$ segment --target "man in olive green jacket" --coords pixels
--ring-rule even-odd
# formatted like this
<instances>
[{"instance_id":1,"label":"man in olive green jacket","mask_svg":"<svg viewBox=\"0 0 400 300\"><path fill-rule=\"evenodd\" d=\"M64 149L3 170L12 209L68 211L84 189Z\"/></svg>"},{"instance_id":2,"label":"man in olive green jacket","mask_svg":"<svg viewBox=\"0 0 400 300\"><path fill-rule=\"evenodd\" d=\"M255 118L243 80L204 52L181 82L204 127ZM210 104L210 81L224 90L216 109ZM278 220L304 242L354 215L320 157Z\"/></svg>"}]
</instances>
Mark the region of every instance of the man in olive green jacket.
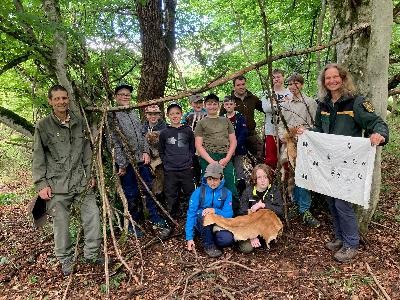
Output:
<instances>
[{"instance_id":1,"label":"man in olive green jacket","mask_svg":"<svg viewBox=\"0 0 400 300\"><path fill-rule=\"evenodd\" d=\"M80 207L81 219L84 231L84 257L89 261L100 263L103 258L99 255L100 241L100 223L99 210L96 204L96 199L93 190L94 180L90 179L92 154L89 141L84 134L85 126L81 118L69 110L69 97L66 89L58 84L49 89L48 101L52 109L52 113L38 122L35 129L32 173L35 187L42 199L46 201L47 212L53 219L55 247L55 254L61 264L63 275L69 275L73 270L73 257L69 228L71 204L77 201ZM89 189L85 188L89 184Z\"/></svg>"}]
</instances>

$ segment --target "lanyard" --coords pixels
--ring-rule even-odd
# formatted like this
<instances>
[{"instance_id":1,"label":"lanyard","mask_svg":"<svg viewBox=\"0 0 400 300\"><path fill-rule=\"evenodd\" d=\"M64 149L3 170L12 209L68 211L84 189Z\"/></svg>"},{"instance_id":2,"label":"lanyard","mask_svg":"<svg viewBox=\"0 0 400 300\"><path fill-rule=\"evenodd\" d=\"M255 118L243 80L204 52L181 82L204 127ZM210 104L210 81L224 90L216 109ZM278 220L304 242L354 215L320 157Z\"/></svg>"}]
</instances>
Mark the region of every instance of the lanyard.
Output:
<instances>
[{"instance_id":1,"label":"lanyard","mask_svg":"<svg viewBox=\"0 0 400 300\"><path fill-rule=\"evenodd\" d=\"M271 183L265 191L262 197L262 202L266 203L265 198L268 193L269 189L270 191L271 185ZM256 186L253 187L253 191L252 193L253 197L258 197L257 193ZM273 195L271 195L271 196L273 200ZM271 202L273 202L272 200Z\"/></svg>"}]
</instances>

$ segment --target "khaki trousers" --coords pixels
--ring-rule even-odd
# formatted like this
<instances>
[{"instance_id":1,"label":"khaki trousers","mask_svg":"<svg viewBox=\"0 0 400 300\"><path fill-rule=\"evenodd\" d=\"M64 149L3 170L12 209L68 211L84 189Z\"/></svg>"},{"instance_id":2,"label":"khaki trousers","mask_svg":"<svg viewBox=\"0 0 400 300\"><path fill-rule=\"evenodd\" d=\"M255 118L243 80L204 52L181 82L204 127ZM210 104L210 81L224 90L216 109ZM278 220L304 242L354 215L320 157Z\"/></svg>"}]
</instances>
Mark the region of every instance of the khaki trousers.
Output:
<instances>
[{"instance_id":1,"label":"khaki trousers","mask_svg":"<svg viewBox=\"0 0 400 300\"><path fill-rule=\"evenodd\" d=\"M61 262L73 255L73 251L71 242L71 238L69 228L70 223L71 205L75 202L81 202L80 207L80 215L84 233L84 257L88 259L96 258L99 253L100 243L101 245L100 226L100 222L99 209L96 204L96 198L94 192L89 192L81 199L81 193L57 194L53 194L53 196L47 203L47 213L52 216L55 248L55 255Z\"/></svg>"}]
</instances>

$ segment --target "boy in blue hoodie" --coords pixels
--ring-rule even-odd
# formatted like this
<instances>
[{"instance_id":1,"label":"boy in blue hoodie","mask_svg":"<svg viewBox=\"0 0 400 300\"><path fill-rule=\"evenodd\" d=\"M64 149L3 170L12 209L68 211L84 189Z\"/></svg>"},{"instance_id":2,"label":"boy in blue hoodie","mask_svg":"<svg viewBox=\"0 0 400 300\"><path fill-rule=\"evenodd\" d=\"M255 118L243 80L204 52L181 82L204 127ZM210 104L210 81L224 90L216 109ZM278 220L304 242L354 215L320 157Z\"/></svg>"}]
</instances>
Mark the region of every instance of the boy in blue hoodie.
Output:
<instances>
[{"instance_id":1,"label":"boy in blue hoodie","mask_svg":"<svg viewBox=\"0 0 400 300\"><path fill-rule=\"evenodd\" d=\"M194 233L195 229L199 233L205 252L211 257L218 257L222 255L222 251L218 247L222 248L232 245L234 241L233 235L230 231L224 230L213 232L213 225L203 226L203 219L207 214L214 213L225 218L233 218L232 201L232 194L228 189L224 187L223 170L222 166L217 163L212 163L207 166L205 171L201 186L194 191L190 199L185 228L187 245L187 250L193 250L195 246L194 240Z\"/></svg>"}]
</instances>

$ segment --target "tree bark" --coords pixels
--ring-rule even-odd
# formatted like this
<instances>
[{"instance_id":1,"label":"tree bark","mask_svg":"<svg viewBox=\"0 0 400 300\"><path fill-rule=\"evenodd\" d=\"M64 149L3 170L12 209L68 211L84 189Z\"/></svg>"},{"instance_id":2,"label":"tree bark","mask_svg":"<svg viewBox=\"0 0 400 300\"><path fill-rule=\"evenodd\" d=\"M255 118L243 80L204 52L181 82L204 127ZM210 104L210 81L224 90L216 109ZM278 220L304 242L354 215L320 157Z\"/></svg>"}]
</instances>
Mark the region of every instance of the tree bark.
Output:
<instances>
[{"instance_id":1,"label":"tree bark","mask_svg":"<svg viewBox=\"0 0 400 300\"><path fill-rule=\"evenodd\" d=\"M352 74L359 93L367 97L373 104L377 113L385 119L387 105L388 91L387 87L388 79L389 55L389 49L391 38L391 29L393 17L393 5L391 0L361 0L355 1L329 0L333 18L337 20L337 24L335 30L335 35L339 35L351 29L354 25L365 22L371 23L370 32L363 32L336 45L337 62L346 66ZM358 209L358 214L361 233L368 232L368 226L379 201L379 197L381 178L381 147L378 147L375 163L370 202L370 207L368 210Z\"/></svg>"},{"instance_id":2,"label":"tree bark","mask_svg":"<svg viewBox=\"0 0 400 300\"><path fill-rule=\"evenodd\" d=\"M165 0L163 4L161 0L148 0L146 1L137 1L136 10L139 21L142 46L142 61L141 76L137 93L138 102L148 99L152 99L164 96L165 88L168 76L168 71L172 55L176 47L175 34L175 22L176 0ZM164 6L164 11L161 10Z\"/></svg>"},{"instance_id":3,"label":"tree bark","mask_svg":"<svg viewBox=\"0 0 400 300\"><path fill-rule=\"evenodd\" d=\"M50 23L56 28L54 34L53 49L52 58L54 61L55 67L55 71L59 84L66 88L68 92L70 100L70 109L76 113L80 115L80 111L75 101L74 93L71 82L68 77L67 66L66 68L67 46L67 38L65 33L61 31L62 24L62 20L60 12L60 8L58 0L43 0L43 7L47 17Z\"/></svg>"},{"instance_id":4,"label":"tree bark","mask_svg":"<svg viewBox=\"0 0 400 300\"><path fill-rule=\"evenodd\" d=\"M2 123L15 130L20 133L29 138L33 138L34 131L34 127L33 124L24 118L18 115L12 111L3 107L0 107L0 123Z\"/></svg>"}]
</instances>

